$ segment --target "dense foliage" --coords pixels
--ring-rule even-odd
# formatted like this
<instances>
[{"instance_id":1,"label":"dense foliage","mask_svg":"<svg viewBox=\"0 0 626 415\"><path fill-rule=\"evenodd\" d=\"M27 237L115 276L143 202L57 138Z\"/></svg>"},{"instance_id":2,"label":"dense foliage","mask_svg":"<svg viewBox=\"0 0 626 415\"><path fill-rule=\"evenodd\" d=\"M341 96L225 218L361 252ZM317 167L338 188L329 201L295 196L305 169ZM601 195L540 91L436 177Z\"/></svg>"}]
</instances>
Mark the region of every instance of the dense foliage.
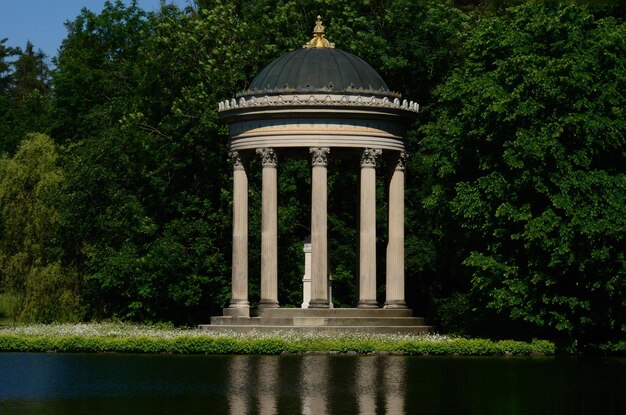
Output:
<instances>
[{"instance_id":1,"label":"dense foliage","mask_svg":"<svg viewBox=\"0 0 626 415\"><path fill-rule=\"evenodd\" d=\"M68 33L50 71L45 56L29 43L23 51L0 42L0 195L0 294L11 318L25 322L106 318L183 323L202 322L228 303L230 292L231 169L227 156L228 136L217 118L216 103L244 89L259 70L280 55L301 46L308 39L316 15L322 13L330 40L370 62L392 88L421 103L420 125L413 126L406 143L409 152L406 224L407 300L418 313L431 316L441 329L464 333L527 338L541 334L570 341L620 340L626 331L626 264L623 247L626 230L625 122L626 33L621 6L516 5L512 2L337 1L245 2L202 0L184 10L165 4L156 12L145 12L134 3L108 2L99 13L85 9L67 25ZM303 160L279 160L279 301L296 307L301 301L302 245L309 233L309 165ZM348 159L332 163L329 178L329 245L336 306L355 304L357 219L356 170ZM260 228L260 166L252 161L250 183L250 267L251 301L258 301ZM385 210L383 178L385 166L381 166L379 197L379 287L384 285Z\"/></svg>"},{"instance_id":2,"label":"dense foliage","mask_svg":"<svg viewBox=\"0 0 626 415\"><path fill-rule=\"evenodd\" d=\"M626 26L613 17L595 18L586 8L559 8L527 6L505 12L496 19L484 19L469 35L463 47L464 62L437 91L439 106L435 121L424 127L423 160L435 175L425 203L444 214L459 234L459 258L470 274L467 306L474 308L480 304L508 317L525 321L554 335L580 339L611 333L618 337L625 327L626 261L623 242L626 230L626 70Z\"/></svg>"}]
</instances>

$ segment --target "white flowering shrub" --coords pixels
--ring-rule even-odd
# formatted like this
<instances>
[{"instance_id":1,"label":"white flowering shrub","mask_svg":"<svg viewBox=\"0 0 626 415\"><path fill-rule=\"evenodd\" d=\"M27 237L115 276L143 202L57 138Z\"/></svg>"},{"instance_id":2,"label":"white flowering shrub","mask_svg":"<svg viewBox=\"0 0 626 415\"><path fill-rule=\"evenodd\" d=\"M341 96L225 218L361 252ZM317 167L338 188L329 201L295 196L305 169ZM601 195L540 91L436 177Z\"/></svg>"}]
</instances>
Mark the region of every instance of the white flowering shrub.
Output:
<instances>
[{"instance_id":1,"label":"white flowering shrub","mask_svg":"<svg viewBox=\"0 0 626 415\"><path fill-rule=\"evenodd\" d=\"M546 341L535 341L528 343L508 340L496 342L484 339L467 339L437 334L316 333L312 332L304 333L287 330L268 333L252 331L248 333L210 332L194 329L139 325L124 323L92 323L88 324L64 324L9 326L0 327L0 351L17 351L106 352L151 353L257 354L302 353L306 352L373 353L400 353L410 355L455 355L554 354L554 345Z\"/></svg>"},{"instance_id":2,"label":"white flowering shrub","mask_svg":"<svg viewBox=\"0 0 626 415\"><path fill-rule=\"evenodd\" d=\"M234 333L229 331L219 332L211 332L187 328L164 328L155 326L125 323L109 323L55 324L36 324L32 325L0 326L0 334L15 334L22 335L59 337L70 336L93 337L144 337L160 339L173 339L179 337L228 337L238 339L281 339L288 342L297 341L318 341L322 340L365 341L380 343L394 343L407 340L416 341L441 342L450 341L452 337L435 333L413 334L338 333L304 333L291 330L279 330L272 332L264 332L252 331L248 333Z\"/></svg>"}]
</instances>

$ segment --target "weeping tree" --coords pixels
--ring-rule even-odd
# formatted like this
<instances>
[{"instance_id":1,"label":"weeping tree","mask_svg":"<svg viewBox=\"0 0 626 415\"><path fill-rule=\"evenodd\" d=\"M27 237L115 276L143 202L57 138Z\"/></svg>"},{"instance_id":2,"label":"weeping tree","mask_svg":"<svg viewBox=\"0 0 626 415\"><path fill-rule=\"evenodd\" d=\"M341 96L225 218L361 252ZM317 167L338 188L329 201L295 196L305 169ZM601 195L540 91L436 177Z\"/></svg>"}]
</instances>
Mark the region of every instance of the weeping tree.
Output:
<instances>
[{"instance_id":1,"label":"weeping tree","mask_svg":"<svg viewBox=\"0 0 626 415\"><path fill-rule=\"evenodd\" d=\"M17 321L37 321L46 322L76 320L81 319L80 279L75 269L62 261L63 254L59 240L59 231L62 219L58 207L58 196L63 180L63 173L57 162L58 156L55 146L49 137L39 134L31 134L23 141L13 157L4 156L0 160L0 285L8 300L10 317Z\"/></svg>"}]
</instances>

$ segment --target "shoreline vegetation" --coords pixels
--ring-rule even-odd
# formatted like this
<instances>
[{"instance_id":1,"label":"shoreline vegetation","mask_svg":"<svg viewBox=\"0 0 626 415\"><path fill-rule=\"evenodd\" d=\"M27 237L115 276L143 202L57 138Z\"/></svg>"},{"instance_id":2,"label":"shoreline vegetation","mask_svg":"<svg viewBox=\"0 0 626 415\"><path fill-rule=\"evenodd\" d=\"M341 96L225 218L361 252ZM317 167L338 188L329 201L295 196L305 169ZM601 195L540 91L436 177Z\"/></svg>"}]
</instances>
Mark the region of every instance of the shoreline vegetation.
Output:
<instances>
[{"instance_id":1,"label":"shoreline vegetation","mask_svg":"<svg viewBox=\"0 0 626 415\"><path fill-rule=\"evenodd\" d=\"M246 354L267 355L317 353L366 355L370 354L420 356L527 356L531 355L546 356L555 354L555 344L545 340L535 340L528 342L508 340L494 341L486 339L472 339L436 334L409 335L369 334L306 334L284 331L266 334L255 332L246 334L226 333L210 333L195 329L140 325L124 323L91 323L87 324L69 324L0 326L0 352L53 352L76 353L156 353L179 354Z\"/></svg>"}]
</instances>

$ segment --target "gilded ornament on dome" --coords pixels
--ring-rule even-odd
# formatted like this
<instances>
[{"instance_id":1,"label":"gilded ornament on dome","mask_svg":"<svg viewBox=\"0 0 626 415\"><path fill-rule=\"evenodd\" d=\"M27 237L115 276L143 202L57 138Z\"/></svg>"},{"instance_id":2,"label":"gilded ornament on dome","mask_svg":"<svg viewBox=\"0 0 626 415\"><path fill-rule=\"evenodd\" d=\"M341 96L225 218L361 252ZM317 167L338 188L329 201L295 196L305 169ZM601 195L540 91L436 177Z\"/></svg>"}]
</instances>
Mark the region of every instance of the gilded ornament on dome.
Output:
<instances>
[{"instance_id":1,"label":"gilded ornament on dome","mask_svg":"<svg viewBox=\"0 0 626 415\"><path fill-rule=\"evenodd\" d=\"M334 48L335 44L328 41L325 36L325 29L322 23L321 17L318 14L316 24L314 28L313 34L313 38L302 47L306 48Z\"/></svg>"}]
</instances>

